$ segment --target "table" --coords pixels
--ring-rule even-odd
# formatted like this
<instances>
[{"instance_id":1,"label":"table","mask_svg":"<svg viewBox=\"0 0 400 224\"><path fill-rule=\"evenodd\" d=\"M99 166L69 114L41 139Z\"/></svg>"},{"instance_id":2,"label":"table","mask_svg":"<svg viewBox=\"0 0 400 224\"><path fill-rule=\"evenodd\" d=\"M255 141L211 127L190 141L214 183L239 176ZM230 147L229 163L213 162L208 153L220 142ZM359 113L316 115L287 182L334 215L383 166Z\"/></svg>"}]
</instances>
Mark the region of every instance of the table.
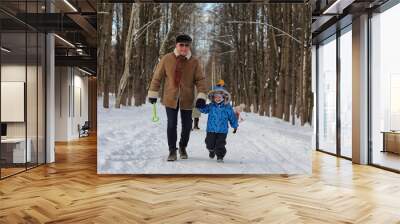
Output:
<instances>
[{"instance_id":1,"label":"table","mask_svg":"<svg viewBox=\"0 0 400 224\"><path fill-rule=\"evenodd\" d=\"M384 131L380 133L383 133L383 148L382 152L390 152L398 154L400 154L400 131Z\"/></svg>"},{"instance_id":2,"label":"table","mask_svg":"<svg viewBox=\"0 0 400 224\"><path fill-rule=\"evenodd\" d=\"M30 138L24 139L26 138L7 138L5 139L1 139L1 153L2 159L6 159L6 163L22 163L31 162L31 147L32 143ZM28 143L26 148L26 152L25 149L25 144Z\"/></svg>"}]
</instances>

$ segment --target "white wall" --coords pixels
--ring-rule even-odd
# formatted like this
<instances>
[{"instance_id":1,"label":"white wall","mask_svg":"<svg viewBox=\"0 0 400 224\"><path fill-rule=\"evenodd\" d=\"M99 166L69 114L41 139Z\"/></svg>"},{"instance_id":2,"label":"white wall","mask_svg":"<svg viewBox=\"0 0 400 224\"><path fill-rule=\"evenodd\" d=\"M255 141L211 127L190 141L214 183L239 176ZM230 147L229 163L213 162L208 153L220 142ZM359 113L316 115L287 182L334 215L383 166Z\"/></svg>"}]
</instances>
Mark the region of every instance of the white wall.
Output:
<instances>
[{"instance_id":1,"label":"white wall","mask_svg":"<svg viewBox=\"0 0 400 224\"><path fill-rule=\"evenodd\" d=\"M75 68L69 67L56 67L55 98L55 120L56 126L55 137L55 141L67 141L79 138L78 124L83 125L88 119L88 78L81 72Z\"/></svg>"},{"instance_id":2,"label":"white wall","mask_svg":"<svg viewBox=\"0 0 400 224\"><path fill-rule=\"evenodd\" d=\"M25 63L24 65L14 64L3 64L1 67L1 81L7 82L8 81L12 81L25 82L26 68ZM8 123L7 124L7 133L8 137L25 137L25 123L23 122L10 122ZM1 108L1 110L6 110L6 108Z\"/></svg>"},{"instance_id":3,"label":"white wall","mask_svg":"<svg viewBox=\"0 0 400 224\"><path fill-rule=\"evenodd\" d=\"M7 82L1 81L1 108L5 108L1 110L1 122L25 122L24 114L25 90L25 82ZM36 109L36 104L35 107Z\"/></svg>"},{"instance_id":4,"label":"white wall","mask_svg":"<svg viewBox=\"0 0 400 224\"><path fill-rule=\"evenodd\" d=\"M6 64L1 66L1 81L20 81L25 82L26 68L24 63L24 65L12 64Z\"/></svg>"},{"instance_id":5,"label":"white wall","mask_svg":"<svg viewBox=\"0 0 400 224\"><path fill-rule=\"evenodd\" d=\"M77 70L75 70L74 81L73 86L74 84L74 95L75 105L73 109L72 127L74 127L72 130L72 135L77 137L79 133L77 128L78 124L83 125L85 121L88 121L88 77L86 76L82 76L83 73L78 72L78 76L76 73Z\"/></svg>"},{"instance_id":6,"label":"white wall","mask_svg":"<svg viewBox=\"0 0 400 224\"><path fill-rule=\"evenodd\" d=\"M34 162L44 163L45 156L45 128L44 102L45 98L44 81L44 76L42 66L30 65L12 63L14 64L2 64L1 69L2 82L23 82L27 88L18 90L20 94L24 94L26 89L26 100L23 95L21 105L19 108L14 108L3 106L1 107L2 113L21 113L20 118L22 115L22 120L18 122L5 122L7 125L7 137L12 138L23 138L27 136L30 145L32 160ZM2 98L9 98L2 88L2 94ZM26 112L26 121L24 116ZM37 162L36 159L40 159Z\"/></svg>"},{"instance_id":7,"label":"white wall","mask_svg":"<svg viewBox=\"0 0 400 224\"><path fill-rule=\"evenodd\" d=\"M3 64L1 67L1 82L22 82L27 83L27 108L27 122L7 122L7 133L8 137L25 137L25 126L28 125L28 137L34 132L35 138L36 136L37 117L36 110L36 106L40 107L44 105L37 105L37 98L36 87L37 83L36 76L36 66L27 66L19 64ZM7 110L7 108L1 108L1 110ZM27 74L28 82L25 79ZM24 110L24 108L21 109Z\"/></svg>"},{"instance_id":8,"label":"white wall","mask_svg":"<svg viewBox=\"0 0 400 224\"><path fill-rule=\"evenodd\" d=\"M66 74L68 74L68 67L56 67L55 70L55 114L54 112L55 118L55 141L64 141L68 140L68 115L69 117L68 110L68 102L69 98L68 93L68 86L70 82L70 77Z\"/></svg>"}]
</instances>

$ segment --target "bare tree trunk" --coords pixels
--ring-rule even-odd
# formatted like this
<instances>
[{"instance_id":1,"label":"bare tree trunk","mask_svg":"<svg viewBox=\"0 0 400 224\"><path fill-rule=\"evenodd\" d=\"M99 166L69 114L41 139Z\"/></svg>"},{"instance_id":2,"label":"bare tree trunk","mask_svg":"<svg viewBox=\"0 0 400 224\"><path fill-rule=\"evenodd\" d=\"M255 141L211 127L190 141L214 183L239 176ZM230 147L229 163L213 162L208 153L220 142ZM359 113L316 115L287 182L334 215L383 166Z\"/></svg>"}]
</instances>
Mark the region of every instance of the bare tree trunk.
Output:
<instances>
[{"instance_id":1,"label":"bare tree trunk","mask_svg":"<svg viewBox=\"0 0 400 224\"><path fill-rule=\"evenodd\" d=\"M103 16L102 21L101 30L102 36L100 39L100 46L98 51L98 55L100 63L99 70L100 75L102 84L103 96L103 108L109 108L109 77L110 63L103 63L107 60L105 59L109 60L110 55L111 43L111 30L113 13L113 9L112 4L103 4L102 7L107 13L107 14Z\"/></svg>"},{"instance_id":2,"label":"bare tree trunk","mask_svg":"<svg viewBox=\"0 0 400 224\"><path fill-rule=\"evenodd\" d=\"M311 123L311 109L312 105L311 100L312 100L311 87L311 78L310 69L308 64L311 64L310 58L310 47L309 49L310 36L311 36L309 31L310 27L309 22L311 21L308 21L307 16L304 16L304 27L308 27L304 33L305 38L304 39L303 52L304 50L303 57L303 67L302 72L303 77L302 79L303 89L302 110L301 125L303 125L307 122ZM309 15L310 9L309 11L309 7L306 3L303 8L304 9L303 13Z\"/></svg>"},{"instance_id":3,"label":"bare tree trunk","mask_svg":"<svg viewBox=\"0 0 400 224\"><path fill-rule=\"evenodd\" d=\"M290 120L290 114L291 94L291 90L290 92L291 85L291 81L289 72L291 67L293 66L290 62L290 50L295 48L294 47L291 43L294 41L286 37L287 41L287 48L283 49L287 52L285 52L284 71L284 78L285 82L283 87L284 89L283 108L284 118L285 122ZM292 33L294 29L292 23L292 5L286 5L285 9L287 17L287 21L286 22L287 26L287 30L288 34L292 29ZM291 50L293 51L292 54L295 50Z\"/></svg>"},{"instance_id":4,"label":"bare tree trunk","mask_svg":"<svg viewBox=\"0 0 400 224\"><path fill-rule=\"evenodd\" d=\"M117 95L116 98L115 108L120 108L121 98L127 84L130 73L130 68L131 54L133 42L134 24L134 18L136 10L136 5L137 4L133 3L130 18L129 27L125 45L125 55L124 59L125 59L124 67L124 71L122 76L120 82Z\"/></svg>"}]
</instances>

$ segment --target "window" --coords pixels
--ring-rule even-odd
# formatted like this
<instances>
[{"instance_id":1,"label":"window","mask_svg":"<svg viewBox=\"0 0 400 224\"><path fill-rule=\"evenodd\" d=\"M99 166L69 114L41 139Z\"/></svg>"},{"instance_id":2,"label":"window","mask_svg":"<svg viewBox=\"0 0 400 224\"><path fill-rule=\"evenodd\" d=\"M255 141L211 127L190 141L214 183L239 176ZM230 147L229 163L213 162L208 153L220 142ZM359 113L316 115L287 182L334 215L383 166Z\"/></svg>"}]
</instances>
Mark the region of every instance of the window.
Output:
<instances>
[{"instance_id":1,"label":"window","mask_svg":"<svg viewBox=\"0 0 400 224\"><path fill-rule=\"evenodd\" d=\"M352 158L352 38L351 25L341 31L340 42L340 145L340 154L345 157Z\"/></svg>"},{"instance_id":2,"label":"window","mask_svg":"<svg viewBox=\"0 0 400 224\"><path fill-rule=\"evenodd\" d=\"M400 19L400 3L382 13L374 15L371 19L371 63L372 67L371 76L371 96L370 100L371 108L370 114L371 124L370 129L372 143L371 160L373 164L393 169L400 170L400 105L399 101L400 93L400 64L398 59L400 50L400 30L398 26Z\"/></svg>"},{"instance_id":3,"label":"window","mask_svg":"<svg viewBox=\"0 0 400 224\"><path fill-rule=\"evenodd\" d=\"M317 102L318 110L318 149L332 153L336 153L336 90L336 36L333 36L318 46L318 57L317 61L318 65L318 104Z\"/></svg>"},{"instance_id":4,"label":"window","mask_svg":"<svg viewBox=\"0 0 400 224\"><path fill-rule=\"evenodd\" d=\"M318 112L317 116L318 122L318 149L322 151L338 155L347 158L352 158L352 26L350 24L339 32L340 36L334 35L322 42L318 46L317 66L318 72L318 82L317 90L318 98L317 106Z\"/></svg>"}]
</instances>

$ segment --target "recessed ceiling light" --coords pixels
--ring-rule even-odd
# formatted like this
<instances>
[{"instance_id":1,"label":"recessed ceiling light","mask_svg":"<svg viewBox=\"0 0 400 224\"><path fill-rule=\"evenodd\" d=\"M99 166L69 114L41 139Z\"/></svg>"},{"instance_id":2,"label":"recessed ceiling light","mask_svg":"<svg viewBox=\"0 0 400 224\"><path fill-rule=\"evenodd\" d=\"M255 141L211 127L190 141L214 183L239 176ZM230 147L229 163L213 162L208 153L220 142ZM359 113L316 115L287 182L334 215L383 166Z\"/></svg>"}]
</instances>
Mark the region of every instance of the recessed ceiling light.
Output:
<instances>
[{"instance_id":1,"label":"recessed ceiling light","mask_svg":"<svg viewBox=\"0 0 400 224\"><path fill-rule=\"evenodd\" d=\"M10 53L12 51L4 47L1 47L1 49L0 47L1 51L3 51L7 53Z\"/></svg>"},{"instance_id":2,"label":"recessed ceiling light","mask_svg":"<svg viewBox=\"0 0 400 224\"><path fill-rule=\"evenodd\" d=\"M79 70L84 73L90 76L94 75L93 74L89 72L78 67L78 71Z\"/></svg>"},{"instance_id":3,"label":"recessed ceiling light","mask_svg":"<svg viewBox=\"0 0 400 224\"><path fill-rule=\"evenodd\" d=\"M65 4L67 4L74 12L78 12L78 10L67 0L63 0Z\"/></svg>"},{"instance_id":4,"label":"recessed ceiling light","mask_svg":"<svg viewBox=\"0 0 400 224\"><path fill-rule=\"evenodd\" d=\"M355 1L356 0L337 0L327 8L322 14L341 14L343 13L343 9L347 7Z\"/></svg>"},{"instance_id":5,"label":"recessed ceiling light","mask_svg":"<svg viewBox=\"0 0 400 224\"><path fill-rule=\"evenodd\" d=\"M54 34L54 36L61 40L63 42L70 46L70 47L75 48L75 45L74 45L70 42L60 36L56 34Z\"/></svg>"}]
</instances>

